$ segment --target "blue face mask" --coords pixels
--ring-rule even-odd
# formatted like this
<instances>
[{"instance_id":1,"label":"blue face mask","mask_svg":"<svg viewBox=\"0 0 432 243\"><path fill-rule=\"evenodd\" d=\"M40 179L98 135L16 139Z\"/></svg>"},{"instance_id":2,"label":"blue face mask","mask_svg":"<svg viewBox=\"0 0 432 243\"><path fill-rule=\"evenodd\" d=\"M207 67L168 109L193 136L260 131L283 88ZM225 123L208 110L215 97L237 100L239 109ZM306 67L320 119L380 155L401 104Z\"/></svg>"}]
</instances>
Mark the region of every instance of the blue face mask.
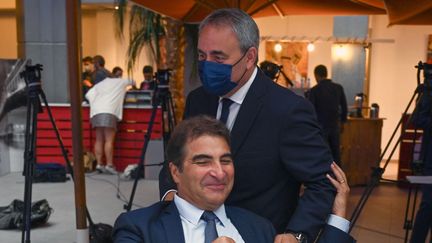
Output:
<instances>
[{"instance_id":1,"label":"blue face mask","mask_svg":"<svg viewBox=\"0 0 432 243\"><path fill-rule=\"evenodd\" d=\"M219 96L224 96L236 87L237 83L233 82L231 79L232 68L238 63L242 60L246 53L236 62L236 63L232 65L228 64L223 64L214 62L206 61L199 61L199 67L198 65L199 75L202 83L205 90L210 93ZM245 71L240 79L241 79L247 70Z\"/></svg>"}]
</instances>

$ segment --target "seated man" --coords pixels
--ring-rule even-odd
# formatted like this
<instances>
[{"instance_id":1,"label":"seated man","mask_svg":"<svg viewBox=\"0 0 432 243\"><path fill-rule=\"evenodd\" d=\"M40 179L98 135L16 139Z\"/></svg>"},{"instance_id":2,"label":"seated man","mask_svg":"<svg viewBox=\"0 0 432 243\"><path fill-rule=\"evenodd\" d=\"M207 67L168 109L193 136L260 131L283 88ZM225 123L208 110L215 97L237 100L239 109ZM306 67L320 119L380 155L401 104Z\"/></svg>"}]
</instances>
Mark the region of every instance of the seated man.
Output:
<instances>
[{"instance_id":1,"label":"seated man","mask_svg":"<svg viewBox=\"0 0 432 243\"><path fill-rule=\"evenodd\" d=\"M276 234L274 227L268 220L243 209L223 205L232 188L234 181L234 167L230 150L229 132L225 125L214 119L204 116L198 116L182 122L176 127L168 144L166 152L170 173L178 189L173 201L165 201L156 203L148 207L121 214L115 222L113 233L114 242L203 242L207 243L214 242L278 242L274 238ZM343 217L346 203L346 196L349 189L345 182L344 173L335 165L331 165L337 179L329 177L330 181L338 188L338 196L335 202L335 207L338 215ZM348 234L328 224L319 242L353 242Z\"/></svg>"}]
</instances>

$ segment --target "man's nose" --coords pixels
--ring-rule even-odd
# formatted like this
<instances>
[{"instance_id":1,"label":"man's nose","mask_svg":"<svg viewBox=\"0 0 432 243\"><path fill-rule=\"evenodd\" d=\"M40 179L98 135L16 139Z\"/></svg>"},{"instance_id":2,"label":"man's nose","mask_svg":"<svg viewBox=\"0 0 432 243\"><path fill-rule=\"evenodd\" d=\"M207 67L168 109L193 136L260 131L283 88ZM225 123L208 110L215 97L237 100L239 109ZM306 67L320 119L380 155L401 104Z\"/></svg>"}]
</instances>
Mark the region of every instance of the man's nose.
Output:
<instances>
[{"instance_id":1,"label":"man's nose","mask_svg":"<svg viewBox=\"0 0 432 243\"><path fill-rule=\"evenodd\" d=\"M217 162L213 163L211 171L212 176L217 177L215 178L223 179L221 178L225 177L225 172L222 165L218 160Z\"/></svg>"}]
</instances>

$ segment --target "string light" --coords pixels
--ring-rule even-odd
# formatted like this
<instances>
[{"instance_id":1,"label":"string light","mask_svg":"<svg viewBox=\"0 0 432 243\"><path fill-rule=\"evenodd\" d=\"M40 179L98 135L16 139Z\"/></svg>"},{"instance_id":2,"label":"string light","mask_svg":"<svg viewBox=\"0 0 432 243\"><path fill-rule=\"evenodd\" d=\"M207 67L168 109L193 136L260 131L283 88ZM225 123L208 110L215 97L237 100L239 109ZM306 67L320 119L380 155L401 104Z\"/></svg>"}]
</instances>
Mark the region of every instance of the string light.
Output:
<instances>
[{"instance_id":1,"label":"string light","mask_svg":"<svg viewBox=\"0 0 432 243\"><path fill-rule=\"evenodd\" d=\"M274 47L274 51L278 53L282 51L282 45L280 43L276 43Z\"/></svg>"},{"instance_id":2,"label":"string light","mask_svg":"<svg viewBox=\"0 0 432 243\"><path fill-rule=\"evenodd\" d=\"M307 45L307 49L309 52L313 52L315 50L315 46L313 42L311 42Z\"/></svg>"}]
</instances>

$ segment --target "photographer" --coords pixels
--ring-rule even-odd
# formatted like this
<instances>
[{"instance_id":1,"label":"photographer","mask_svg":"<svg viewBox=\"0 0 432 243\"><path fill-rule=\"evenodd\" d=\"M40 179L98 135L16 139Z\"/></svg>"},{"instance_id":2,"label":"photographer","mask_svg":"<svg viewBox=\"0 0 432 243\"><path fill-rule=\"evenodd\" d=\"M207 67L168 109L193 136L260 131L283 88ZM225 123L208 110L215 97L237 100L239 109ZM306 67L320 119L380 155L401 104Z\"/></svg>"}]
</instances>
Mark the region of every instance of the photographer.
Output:
<instances>
[{"instance_id":1,"label":"photographer","mask_svg":"<svg viewBox=\"0 0 432 243\"><path fill-rule=\"evenodd\" d=\"M425 75L432 72L432 65L424 64L425 82L421 89L422 94L412 118L413 123L415 126L423 129L422 146L421 148L420 159L423 163L423 176L432 176L432 142L431 144L432 135L432 75ZM432 184L424 184L422 187L422 200L416 216L411 239L412 243L421 243L425 242L429 230L432 226Z\"/></svg>"}]
</instances>

